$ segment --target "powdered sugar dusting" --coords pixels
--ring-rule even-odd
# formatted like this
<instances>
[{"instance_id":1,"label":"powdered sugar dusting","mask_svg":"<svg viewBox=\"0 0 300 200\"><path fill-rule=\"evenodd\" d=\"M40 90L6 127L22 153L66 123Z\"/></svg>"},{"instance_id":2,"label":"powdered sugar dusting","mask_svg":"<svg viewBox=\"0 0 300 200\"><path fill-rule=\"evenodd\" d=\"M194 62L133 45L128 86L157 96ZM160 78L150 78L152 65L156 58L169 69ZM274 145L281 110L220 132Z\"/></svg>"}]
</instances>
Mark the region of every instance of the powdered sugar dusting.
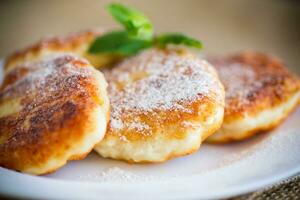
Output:
<instances>
[{"instance_id":1,"label":"powdered sugar dusting","mask_svg":"<svg viewBox=\"0 0 300 200\"><path fill-rule=\"evenodd\" d=\"M34 93L38 91L40 96L44 96L50 92L58 91L61 86L59 83L64 78L66 86L73 87L80 87L80 84L71 85L75 83L71 80L77 77L85 78L91 75L91 69L84 67L75 67L70 63L79 61L77 57L71 54L52 54L48 56L45 56L42 60L38 60L33 62L28 61L23 63L18 66L13 70L6 75L7 78L14 77L18 78L13 84L9 84L5 86L1 97L3 98L7 97L11 98L19 95L24 93ZM89 64L87 62L80 60L81 64L85 65ZM21 73L25 71L25 75Z\"/></svg>"},{"instance_id":2,"label":"powdered sugar dusting","mask_svg":"<svg viewBox=\"0 0 300 200\"><path fill-rule=\"evenodd\" d=\"M172 180L173 179L167 176L157 176L153 175L139 174L124 170L118 167L111 167L97 173L83 175L79 177L79 180L84 181L89 181L91 180L99 182L116 182L120 183L137 182L160 181L164 182ZM179 177L178 176L178 175L174 175L173 178Z\"/></svg>"},{"instance_id":3,"label":"powdered sugar dusting","mask_svg":"<svg viewBox=\"0 0 300 200\"><path fill-rule=\"evenodd\" d=\"M220 167L234 168L237 165L245 165L242 169L248 170L247 166L251 163L253 164L260 163L265 163L266 158L268 158L268 164L263 166L272 170L273 167L271 163L287 159L291 162L297 162L299 156L299 152L293 148L287 148L290 147L296 147L300 142L300 138L297 134L297 123L295 119L293 119L283 126L275 130L271 133L264 139L260 142L250 147L246 148L241 151L234 154L230 157L224 160L217 169ZM257 170L262 170L258 168ZM298 114L299 116L299 109Z\"/></svg>"},{"instance_id":4,"label":"powdered sugar dusting","mask_svg":"<svg viewBox=\"0 0 300 200\"><path fill-rule=\"evenodd\" d=\"M221 80L224 85L226 93L226 107L232 110L238 110L244 106L256 101L258 96L267 96L271 99L278 99L278 97L282 97L295 88L299 87L297 78L288 72L282 62L275 58L265 54L249 52L243 52L245 53L240 53L229 56L209 58L209 60L217 69ZM286 85L290 85L288 90ZM289 82L295 82L292 84Z\"/></svg>"},{"instance_id":5,"label":"powdered sugar dusting","mask_svg":"<svg viewBox=\"0 0 300 200\"><path fill-rule=\"evenodd\" d=\"M218 98L222 92L221 88L210 65L205 61L192 57L187 56L183 58L175 52L167 52L156 50L149 50L125 61L112 70L106 72L106 77L109 83L109 92L111 99L111 121L110 126L114 129L121 129L124 125L124 123L121 118L122 113L141 112L152 112L158 110L182 110L187 109L182 105L188 102L192 102L204 96L210 96L211 93L218 94L213 97ZM135 121L125 126L130 127L134 126L141 130L148 126Z\"/></svg>"},{"instance_id":6,"label":"powdered sugar dusting","mask_svg":"<svg viewBox=\"0 0 300 200\"><path fill-rule=\"evenodd\" d=\"M226 97L230 98L231 97L242 96L246 95L252 90L254 90L259 82L253 82L254 79L255 81L255 72L249 67L236 63L234 63L234 64L226 66L218 67L218 72L221 79L225 87L226 93Z\"/></svg>"},{"instance_id":7,"label":"powdered sugar dusting","mask_svg":"<svg viewBox=\"0 0 300 200\"><path fill-rule=\"evenodd\" d=\"M89 95L85 85L86 85L87 81L92 75L92 68L88 66L88 62L70 54L51 54L53 55L46 56L39 60L31 62L25 62L17 66L12 70L6 74L3 87L0 93L0 97L2 100L14 98L15 99L20 99L21 104L25 112L30 112L34 109L37 109L45 106L45 103L53 104L57 103L57 101L68 98L72 95L78 95L85 96ZM9 82L5 84L6 79L14 82Z\"/></svg>"}]
</instances>

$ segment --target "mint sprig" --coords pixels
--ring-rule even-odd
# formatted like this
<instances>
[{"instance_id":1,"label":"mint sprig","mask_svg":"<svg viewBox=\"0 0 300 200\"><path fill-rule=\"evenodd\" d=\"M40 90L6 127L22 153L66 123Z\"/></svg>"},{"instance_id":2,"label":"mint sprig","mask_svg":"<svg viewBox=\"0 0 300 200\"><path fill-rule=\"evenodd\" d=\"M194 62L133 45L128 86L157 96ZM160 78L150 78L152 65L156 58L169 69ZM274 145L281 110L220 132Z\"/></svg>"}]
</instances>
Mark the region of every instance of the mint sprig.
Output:
<instances>
[{"instance_id":1,"label":"mint sprig","mask_svg":"<svg viewBox=\"0 0 300 200\"><path fill-rule=\"evenodd\" d=\"M89 47L88 52L92 54L97 54L106 53L115 54L123 56L128 56L133 55L144 49L155 46L160 48L164 48L170 44L177 45L184 45L191 48L202 49L202 43L195 39L184 35L180 33L169 33L153 36L153 27L149 19L142 13L134 9L130 8L118 3L113 3L108 6L108 10L113 17L120 23L124 26L125 30L117 31L113 31L96 38Z\"/></svg>"},{"instance_id":2,"label":"mint sprig","mask_svg":"<svg viewBox=\"0 0 300 200\"><path fill-rule=\"evenodd\" d=\"M143 15L144 14L140 12L128 7L126 7L120 4L116 3L113 3L108 6L108 9L111 15L120 23L124 26L130 37L147 40L151 40L153 36L153 27L149 19Z\"/></svg>"},{"instance_id":3,"label":"mint sprig","mask_svg":"<svg viewBox=\"0 0 300 200\"><path fill-rule=\"evenodd\" d=\"M147 48L151 46L151 42L147 41L149 40L144 40L136 39L129 37L129 33L125 31L115 31L104 34L100 37L96 38L96 39L92 44L89 49L89 52L93 54L104 53L110 53L117 54L123 56L129 56L135 54L142 49L143 49Z\"/></svg>"},{"instance_id":4,"label":"mint sprig","mask_svg":"<svg viewBox=\"0 0 300 200\"><path fill-rule=\"evenodd\" d=\"M202 44L201 42L197 40L190 37L184 35L180 33L165 33L167 34L163 34L156 37L154 43L158 46L162 48L164 48L169 44L179 45L183 45L194 48L201 49L203 45Z\"/></svg>"}]
</instances>

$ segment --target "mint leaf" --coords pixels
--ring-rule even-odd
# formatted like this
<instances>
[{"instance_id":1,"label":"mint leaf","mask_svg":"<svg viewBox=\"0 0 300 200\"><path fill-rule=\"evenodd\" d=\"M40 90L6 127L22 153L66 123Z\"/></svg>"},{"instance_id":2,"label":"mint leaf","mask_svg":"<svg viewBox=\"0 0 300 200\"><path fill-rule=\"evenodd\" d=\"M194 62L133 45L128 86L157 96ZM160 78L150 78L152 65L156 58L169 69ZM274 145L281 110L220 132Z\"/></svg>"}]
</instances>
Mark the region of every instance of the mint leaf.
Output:
<instances>
[{"instance_id":1,"label":"mint leaf","mask_svg":"<svg viewBox=\"0 0 300 200\"><path fill-rule=\"evenodd\" d=\"M151 40L153 36L153 28L151 23L142 13L131 8L130 8L118 3L113 3L108 6L108 9L112 16L119 22L123 25L129 34L130 37L134 38L147 40Z\"/></svg>"},{"instance_id":2,"label":"mint leaf","mask_svg":"<svg viewBox=\"0 0 300 200\"><path fill-rule=\"evenodd\" d=\"M165 48L168 44L183 45L190 47L201 49L202 47L202 43L195 39L186 36L180 33L169 33L160 35L156 37L153 36L153 28L151 22L140 12L128 7L121 5L123 4L113 3L108 6L109 11L113 16L113 17L125 27L125 30L121 31L113 31L96 38L91 44L88 50L89 53L94 54L108 53L123 56L129 56L133 55L137 53L141 50L155 46Z\"/></svg>"},{"instance_id":3,"label":"mint leaf","mask_svg":"<svg viewBox=\"0 0 300 200\"><path fill-rule=\"evenodd\" d=\"M129 33L125 31L114 31L105 34L95 39L93 43L91 45L88 51L88 52L92 54L107 53L118 54L122 56L127 56L135 54L139 51L149 47L153 44L149 41L148 41L136 39L129 37Z\"/></svg>"},{"instance_id":4,"label":"mint leaf","mask_svg":"<svg viewBox=\"0 0 300 200\"><path fill-rule=\"evenodd\" d=\"M203 45L202 44L201 42L197 40L190 37L184 35L180 33L167 33L158 36L155 38L154 43L158 46L162 48L166 47L168 44L183 45L194 48L201 49Z\"/></svg>"}]
</instances>

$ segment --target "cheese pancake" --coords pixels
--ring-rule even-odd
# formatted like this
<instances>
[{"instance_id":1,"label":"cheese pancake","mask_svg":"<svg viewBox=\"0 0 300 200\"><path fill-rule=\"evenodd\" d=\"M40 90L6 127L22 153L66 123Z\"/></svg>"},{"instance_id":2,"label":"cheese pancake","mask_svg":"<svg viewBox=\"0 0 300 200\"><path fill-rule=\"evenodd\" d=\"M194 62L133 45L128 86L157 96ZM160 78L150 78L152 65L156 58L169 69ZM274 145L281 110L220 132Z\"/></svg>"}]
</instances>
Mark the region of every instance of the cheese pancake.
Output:
<instances>
[{"instance_id":1,"label":"cheese pancake","mask_svg":"<svg viewBox=\"0 0 300 200\"><path fill-rule=\"evenodd\" d=\"M111 158L124 160L130 162L161 162L176 157L192 153L198 150L203 140L216 131L221 125L223 119L224 107L224 89L213 67L205 61L198 58L193 54L181 49L168 49L164 50L150 49L124 61L110 71L106 71L105 76L109 84L108 88L111 104L111 113L110 122L104 139L94 148L101 156Z\"/></svg>"},{"instance_id":2,"label":"cheese pancake","mask_svg":"<svg viewBox=\"0 0 300 200\"><path fill-rule=\"evenodd\" d=\"M265 54L252 52L245 52L234 55L223 57L209 58L209 62L215 66L225 87L226 95L226 100L224 121L220 130L215 134L207 139L211 142L226 142L243 140L263 131L266 131L279 125L298 104L300 96L300 84L298 78L287 70L283 63L278 59Z\"/></svg>"},{"instance_id":3,"label":"cheese pancake","mask_svg":"<svg viewBox=\"0 0 300 200\"><path fill-rule=\"evenodd\" d=\"M25 61L32 61L40 58L47 55L60 52L65 53L71 53L76 54L87 59L94 67L99 68L104 66L109 65L119 60L120 58L114 55L107 54L95 55L88 53L88 49L90 45L98 35L99 36L103 33L98 30L87 30L89 31L84 31L68 35L64 37L55 37L44 39L31 46L25 48L21 50L14 53L7 58L4 65L5 73L12 69L19 64Z\"/></svg>"},{"instance_id":4,"label":"cheese pancake","mask_svg":"<svg viewBox=\"0 0 300 200\"><path fill-rule=\"evenodd\" d=\"M109 100L106 91L107 84L101 72L97 71L85 60L72 55L62 54L46 56L34 62L25 62L20 64L6 74L0 93L0 166L19 171L34 174L43 174L51 172L63 166L69 160L82 159L91 151L95 144L102 139L106 131L106 127L109 116Z\"/></svg>"}]
</instances>

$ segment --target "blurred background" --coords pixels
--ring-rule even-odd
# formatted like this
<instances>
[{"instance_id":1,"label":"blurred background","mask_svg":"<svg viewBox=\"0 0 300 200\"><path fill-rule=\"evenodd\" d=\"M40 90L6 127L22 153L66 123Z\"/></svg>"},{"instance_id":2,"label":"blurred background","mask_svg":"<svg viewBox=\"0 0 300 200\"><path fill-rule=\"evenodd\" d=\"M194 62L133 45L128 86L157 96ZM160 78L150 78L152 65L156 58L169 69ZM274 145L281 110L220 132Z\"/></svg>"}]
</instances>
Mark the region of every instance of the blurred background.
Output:
<instances>
[{"instance_id":1,"label":"blurred background","mask_svg":"<svg viewBox=\"0 0 300 200\"><path fill-rule=\"evenodd\" d=\"M202 40L205 46L203 52L206 54L224 54L246 49L256 50L270 53L280 57L288 64L291 70L300 74L300 1L276 0L164 0L153 0L149 1L135 0L124 0L123 3L135 7L146 14L152 21L157 32L174 31L183 32ZM80 0L28 0L24 1L18 0L0 0L0 57L5 57L11 52L37 41L46 36L60 35L64 35L72 32L94 27L113 28L118 26L105 10L105 5L111 2L106 0L90 0L86 1Z\"/></svg>"}]
</instances>

